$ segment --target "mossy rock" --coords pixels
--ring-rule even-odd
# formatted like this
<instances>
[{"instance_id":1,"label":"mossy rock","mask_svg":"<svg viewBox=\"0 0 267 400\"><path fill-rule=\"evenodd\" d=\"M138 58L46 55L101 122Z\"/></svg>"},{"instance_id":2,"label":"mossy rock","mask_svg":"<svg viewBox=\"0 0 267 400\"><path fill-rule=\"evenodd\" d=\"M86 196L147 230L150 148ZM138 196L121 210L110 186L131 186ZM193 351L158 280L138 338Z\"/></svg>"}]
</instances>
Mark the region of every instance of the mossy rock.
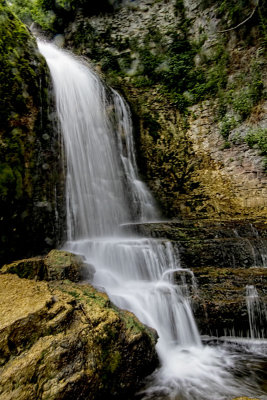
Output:
<instances>
[{"instance_id":1,"label":"mossy rock","mask_svg":"<svg viewBox=\"0 0 267 400\"><path fill-rule=\"evenodd\" d=\"M37 257L15 261L13 263L4 265L1 271L3 273L15 274L22 278L40 280L45 280L49 281L58 280L60 281L67 280L74 282L79 282L85 275L88 281L91 272L92 275L92 267L84 263L83 259L79 256L66 251L53 249L49 252L47 256L43 257Z\"/></svg>"},{"instance_id":2,"label":"mossy rock","mask_svg":"<svg viewBox=\"0 0 267 400\"><path fill-rule=\"evenodd\" d=\"M231 400L260 400L258 398L254 398L242 397L237 397Z\"/></svg>"},{"instance_id":3,"label":"mossy rock","mask_svg":"<svg viewBox=\"0 0 267 400\"><path fill-rule=\"evenodd\" d=\"M20 260L13 262L14 263L4 265L0 272L3 274L15 274L19 276L21 278L43 280L46 276L44 266L44 259L40 257L34 257L36 258L32 258Z\"/></svg>"},{"instance_id":4,"label":"mossy rock","mask_svg":"<svg viewBox=\"0 0 267 400\"><path fill-rule=\"evenodd\" d=\"M62 165L59 158L60 150L60 142L56 131L53 126L53 102L50 87L50 80L48 70L45 61L38 51L35 38L31 35L28 29L9 9L7 2L0 0L0 226L0 265L20 257L28 257L49 250L55 246L61 233L59 226L64 211L63 194L64 184L61 180L63 173Z\"/></svg>"},{"instance_id":5,"label":"mossy rock","mask_svg":"<svg viewBox=\"0 0 267 400\"><path fill-rule=\"evenodd\" d=\"M158 362L155 350L156 339L153 331L143 325L131 314L113 306L106 295L95 290L92 286L59 281L41 282L22 279L10 274L1 274L0 279L0 319L1 323L0 336L1 349L0 356L1 373L0 380L0 398L14 400L33 400L37 399L66 400L72 399L83 400L89 398L93 400L127 398L136 391L141 380L155 369Z\"/></svg>"},{"instance_id":6,"label":"mossy rock","mask_svg":"<svg viewBox=\"0 0 267 400\"><path fill-rule=\"evenodd\" d=\"M62 280L67 279L71 281L76 282L80 281L81 279L82 268L84 267L83 259L79 256L73 254L69 252L60 250L52 250L44 259L44 265L46 270L47 276L47 280Z\"/></svg>"}]
</instances>

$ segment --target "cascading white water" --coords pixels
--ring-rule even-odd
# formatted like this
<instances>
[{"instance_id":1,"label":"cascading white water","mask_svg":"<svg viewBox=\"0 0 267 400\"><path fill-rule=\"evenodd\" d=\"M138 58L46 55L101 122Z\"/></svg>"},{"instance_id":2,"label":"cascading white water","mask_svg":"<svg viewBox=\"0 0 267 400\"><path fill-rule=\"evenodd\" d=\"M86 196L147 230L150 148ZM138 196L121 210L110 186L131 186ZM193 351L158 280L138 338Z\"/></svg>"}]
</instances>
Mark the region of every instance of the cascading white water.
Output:
<instances>
[{"instance_id":1,"label":"cascading white water","mask_svg":"<svg viewBox=\"0 0 267 400\"><path fill-rule=\"evenodd\" d=\"M260 300L257 289L252 285L246 285L246 301L249 319L250 335L251 338L257 338L259 339L265 336L263 331L266 325L267 320L267 316L265 306Z\"/></svg>"},{"instance_id":2,"label":"cascading white water","mask_svg":"<svg viewBox=\"0 0 267 400\"><path fill-rule=\"evenodd\" d=\"M147 189L145 184L138 178L133 139L133 130L129 107L122 98L116 91L112 90L114 103L117 132L118 148L128 184L130 195L131 207L135 216L141 221L153 220L159 217L153 197Z\"/></svg>"},{"instance_id":3,"label":"cascading white water","mask_svg":"<svg viewBox=\"0 0 267 400\"><path fill-rule=\"evenodd\" d=\"M144 399L159 393L159 398L196 399L201 400L226 399L228 395L240 394L240 386L236 383L228 369L234 365L234 361L225 351L203 346L194 320L190 305L182 287L175 284L174 276L181 270L177 251L169 241L161 241L149 238L142 238L132 235L120 237L119 224L137 220L141 221L158 218L152 196L138 177L133 145L132 128L129 110L120 95L113 90L107 91L98 77L84 64L73 56L49 44L40 42L39 49L46 59L50 70L54 86L57 110L65 144L67 164L67 206L68 240L64 247L73 252L84 255L88 263L96 267L93 284L98 287L103 287L114 303L135 313L142 322L156 329L159 335L157 348L162 366L155 374L153 381L143 394ZM241 393L250 393L249 388Z\"/></svg>"}]
</instances>

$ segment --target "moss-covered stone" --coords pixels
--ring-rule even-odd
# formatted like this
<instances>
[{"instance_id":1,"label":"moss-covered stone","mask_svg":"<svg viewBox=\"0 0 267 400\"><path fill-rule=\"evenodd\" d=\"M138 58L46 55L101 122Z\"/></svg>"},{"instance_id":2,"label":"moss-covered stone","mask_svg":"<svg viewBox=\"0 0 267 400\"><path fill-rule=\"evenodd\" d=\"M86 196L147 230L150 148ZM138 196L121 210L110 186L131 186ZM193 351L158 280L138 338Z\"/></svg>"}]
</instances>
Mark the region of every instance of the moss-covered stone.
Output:
<instances>
[{"instance_id":1,"label":"moss-covered stone","mask_svg":"<svg viewBox=\"0 0 267 400\"><path fill-rule=\"evenodd\" d=\"M36 279L41 280L46 277L46 274L44 266L44 259L39 257L40 258L36 257L37 258L33 258L25 259L13 262L14 263L4 265L1 270L1 274L15 274L19 276L21 278L32 279Z\"/></svg>"},{"instance_id":2,"label":"moss-covered stone","mask_svg":"<svg viewBox=\"0 0 267 400\"><path fill-rule=\"evenodd\" d=\"M35 40L24 25L13 15L5 1L1 0L0 5L0 132L0 206L1 242L0 262L7 261L23 256L37 253L56 243L63 206L62 194L64 183L59 179L62 175L62 167L59 160L60 148L58 134L53 128L53 106L49 91L50 84L44 59L39 54Z\"/></svg>"},{"instance_id":3,"label":"moss-covered stone","mask_svg":"<svg viewBox=\"0 0 267 400\"><path fill-rule=\"evenodd\" d=\"M136 389L141 379L152 371L157 364L155 349L155 335L146 328L131 314L118 309L111 304L107 296L97 291L89 285L79 285L69 282L61 283L54 281L50 283L21 279L13 275L6 274L0 276L0 312L1 316L0 339L1 346L0 361L0 399L14 399L33 400L37 399L61 400L74 399L81 400L88 398L95 400L110 398L125 398Z\"/></svg>"},{"instance_id":4,"label":"moss-covered stone","mask_svg":"<svg viewBox=\"0 0 267 400\"><path fill-rule=\"evenodd\" d=\"M56 250L52 250L44 259L44 263L47 274L47 280L62 280L67 279L74 282L77 282L81 280L82 272L84 265L83 261L81 257L65 251Z\"/></svg>"},{"instance_id":5,"label":"moss-covered stone","mask_svg":"<svg viewBox=\"0 0 267 400\"><path fill-rule=\"evenodd\" d=\"M4 274L8 273L11 274L16 274L21 278L52 281L55 280L68 280L74 282L78 282L83 278L87 280L91 278L94 272L93 267L84 263L83 258L79 256L66 251L53 249L49 252L47 256L30 258L16 261L10 264L4 265L1 270L0 273Z\"/></svg>"}]
</instances>

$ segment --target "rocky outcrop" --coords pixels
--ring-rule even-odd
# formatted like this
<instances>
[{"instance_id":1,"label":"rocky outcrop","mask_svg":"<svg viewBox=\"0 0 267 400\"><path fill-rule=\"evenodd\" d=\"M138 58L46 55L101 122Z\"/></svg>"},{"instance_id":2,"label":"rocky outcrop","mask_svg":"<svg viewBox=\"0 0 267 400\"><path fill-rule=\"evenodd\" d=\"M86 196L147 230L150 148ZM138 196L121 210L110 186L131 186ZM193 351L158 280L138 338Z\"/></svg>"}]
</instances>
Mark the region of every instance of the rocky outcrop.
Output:
<instances>
[{"instance_id":1,"label":"rocky outcrop","mask_svg":"<svg viewBox=\"0 0 267 400\"><path fill-rule=\"evenodd\" d=\"M111 303L106 295L97 291L88 284L79 285L69 281L58 281L54 280L49 282L23 279L13 274L0 274L0 349L0 400L12 399L29 400L41 399L60 400L75 399L80 400L89 399L124 398L136 389L141 379L151 372L157 364L155 349L156 336L155 332L144 326L130 312L119 310ZM51 255L47 258L51 262ZM62 257L66 257L63 252Z\"/></svg>"},{"instance_id":2,"label":"rocky outcrop","mask_svg":"<svg viewBox=\"0 0 267 400\"><path fill-rule=\"evenodd\" d=\"M255 319L255 326L262 337L266 337L267 273L266 263L267 259L267 235L266 224L258 222L253 224L242 220L228 221L186 220L173 222L150 223L131 225L131 229L135 229L136 233L164 240L170 240L179 253L181 266L186 269L174 273L173 279L179 284L186 282L188 286L194 312L201 334L208 335L223 336L227 334L234 334L247 337L251 335L250 329L247 296L247 286L256 288L258 296ZM127 231L127 225L122 228ZM194 279L192 274L188 269L194 273Z\"/></svg>"},{"instance_id":3,"label":"rocky outcrop","mask_svg":"<svg viewBox=\"0 0 267 400\"><path fill-rule=\"evenodd\" d=\"M207 220L190 220L163 222L132 224L128 227L143 235L171 240L179 246L180 262L183 267L193 268L206 267L226 268L230 267L237 268L245 268L258 267L263 268L267 266L267 237L266 224L261 222L238 220L227 221L217 220ZM122 229L127 232L128 228L126 224Z\"/></svg>"},{"instance_id":4,"label":"rocky outcrop","mask_svg":"<svg viewBox=\"0 0 267 400\"><path fill-rule=\"evenodd\" d=\"M1 0L0 5L1 22L0 27L0 137L0 232L0 264L21 257L39 254L55 246L62 234L64 224L63 220L64 208L63 193L64 189L63 168L60 158L61 151L58 131L54 129L54 110L48 71L44 60L39 54L35 40L24 25L10 11L5 1Z\"/></svg>"},{"instance_id":5,"label":"rocky outcrop","mask_svg":"<svg viewBox=\"0 0 267 400\"><path fill-rule=\"evenodd\" d=\"M84 276L88 279L92 277L93 272L93 268L84 263L82 257L63 250L51 250L46 257L37 257L26 259L16 261L10 264L4 265L1 270L1 273L17 274L21 278L40 280L45 280L49 281L54 280L63 280L67 279L73 282L79 282Z\"/></svg>"},{"instance_id":6,"label":"rocky outcrop","mask_svg":"<svg viewBox=\"0 0 267 400\"><path fill-rule=\"evenodd\" d=\"M267 272L266 268L251 268L245 269L232 267L219 269L215 267L197 268L194 269L194 274L198 284L198 288L192 296L192 302L195 316L200 330L202 334L219 336L234 335L241 337L247 337L256 336L255 331L261 337L266 337L267 333L266 320L266 315L267 295L266 291L267 283ZM256 309L255 307L253 311L254 324L252 333L249 321L249 315L247 293L247 286L250 285L256 288L258 296Z\"/></svg>"}]
</instances>

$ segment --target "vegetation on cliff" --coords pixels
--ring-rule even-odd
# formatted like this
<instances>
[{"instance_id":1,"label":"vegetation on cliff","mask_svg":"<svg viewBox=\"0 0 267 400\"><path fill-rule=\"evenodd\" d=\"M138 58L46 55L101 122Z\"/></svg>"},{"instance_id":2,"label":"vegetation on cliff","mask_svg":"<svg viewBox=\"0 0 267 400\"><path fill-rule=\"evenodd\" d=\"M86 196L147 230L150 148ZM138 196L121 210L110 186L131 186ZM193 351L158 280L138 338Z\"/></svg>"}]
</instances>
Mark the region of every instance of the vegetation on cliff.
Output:
<instances>
[{"instance_id":1,"label":"vegetation on cliff","mask_svg":"<svg viewBox=\"0 0 267 400\"><path fill-rule=\"evenodd\" d=\"M3 0L0 1L0 86L1 90L0 99L0 176L1 244L0 259L4 260L16 258L20 255L34 254L35 251L40 251L55 242L57 226L55 226L55 210L56 206L54 193L55 187L61 194L63 184L59 182L60 173L58 135L53 129L52 116L50 107L52 103L49 94L49 83L47 69L44 61L38 52L35 40L31 35L26 27L10 10ZM52 172L51 165L57 166Z\"/></svg>"},{"instance_id":2,"label":"vegetation on cliff","mask_svg":"<svg viewBox=\"0 0 267 400\"><path fill-rule=\"evenodd\" d=\"M96 3L89 2L85 0L10 0L10 5L13 12L25 23L29 25L34 22L38 24L44 31L57 33L59 31L63 29L66 24L74 20L75 17L78 12L82 12L86 16L97 14L101 12L108 12L113 10L113 2L106 0L100 0Z\"/></svg>"},{"instance_id":3,"label":"vegetation on cliff","mask_svg":"<svg viewBox=\"0 0 267 400\"><path fill-rule=\"evenodd\" d=\"M66 26L65 33L66 43L78 53L91 59L101 68L108 82L122 91L132 107L135 119L137 143L139 148L139 166L167 216L182 215L186 217L209 217L226 218L246 215L252 218L264 215L267 205L264 199L264 173L266 169L266 126L264 116L267 97L266 84L266 0L254 4L241 1L233 3L226 1L221 3L204 1L197 5L184 1L171 1L165 4L143 1L121 9L113 15L87 18L78 15L73 24ZM244 179L255 170L260 171L252 184ZM252 17L237 29L232 29L253 13ZM238 169L234 172L236 165L241 165L243 173ZM246 187L241 193L241 186Z\"/></svg>"},{"instance_id":4,"label":"vegetation on cliff","mask_svg":"<svg viewBox=\"0 0 267 400\"><path fill-rule=\"evenodd\" d=\"M45 2L38 0L28 3L28 8L35 6L36 12L32 8L30 19L38 22L51 33L65 33L66 44L76 52L88 58L100 67L108 82L122 91L132 107L135 119L137 143L139 148L139 164L143 174L168 216L203 217L262 216L267 208L261 193L263 189L262 178L266 165L266 128L263 115L266 99L265 57L266 37L266 0L245 4L243 0L232 3L226 0L222 3L203 1L196 7L187 1L173 0L163 4L159 2L135 2L123 6L113 13L105 14L110 8L100 2L96 7L80 1ZM249 169L259 169L259 182L255 180L255 191L250 183L244 183L244 175L237 179L226 171L229 167L233 171L237 163L244 158L244 174L248 173L246 165L255 164ZM12 4L17 13L22 12L21 0L13 0ZM47 25L40 20L48 15L53 16L55 23L51 20ZM248 21L237 29L233 29L248 17L254 9L253 15ZM201 122L204 109L208 116L205 123L208 131ZM245 184L247 198L243 198L239 188ZM192 131L198 123L199 137Z\"/></svg>"}]
</instances>

